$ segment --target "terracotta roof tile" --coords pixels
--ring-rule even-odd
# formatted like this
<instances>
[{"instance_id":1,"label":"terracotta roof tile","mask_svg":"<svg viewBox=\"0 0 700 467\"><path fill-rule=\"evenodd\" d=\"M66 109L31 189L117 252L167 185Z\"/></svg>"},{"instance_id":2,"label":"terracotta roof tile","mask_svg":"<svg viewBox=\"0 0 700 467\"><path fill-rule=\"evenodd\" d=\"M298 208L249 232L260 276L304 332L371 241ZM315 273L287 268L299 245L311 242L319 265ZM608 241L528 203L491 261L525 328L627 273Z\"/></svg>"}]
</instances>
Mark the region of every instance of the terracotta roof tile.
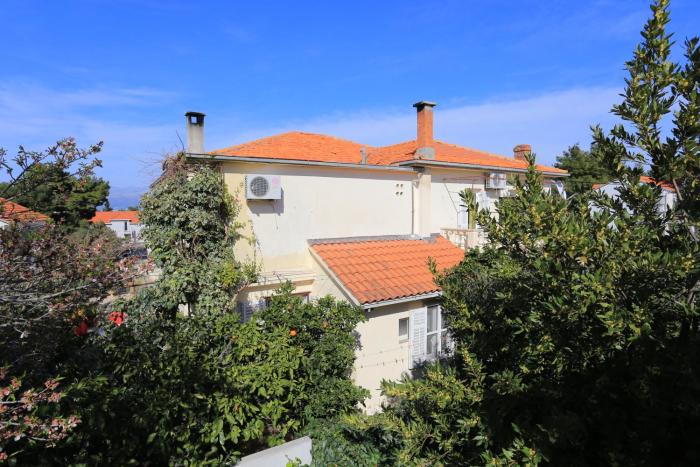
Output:
<instances>
[{"instance_id":1,"label":"terracotta roof tile","mask_svg":"<svg viewBox=\"0 0 700 467\"><path fill-rule=\"evenodd\" d=\"M100 211L96 212L94 217L90 220L92 223L96 223L100 222L105 223L109 223L116 220L127 220L133 223L139 223L139 211L132 210L130 211L124 210L126 211Z\"/></svg>"},{"instance_id":2,"label":"terracotta roof tile","mask_svg":"<svg viewBox=\"0 0 700 467\"><path fill-rule=\"evenodd\" d=\"M654 184L662 188L663 189L674 192L676 191L674 185L670 182L662 180L657 182L656 180L650 177L646 176L640 176L640 181L641 181L648 184Z\"/></svg>"},{"instance_id":3,"label":"terracotta roof tile","mask_svg":"<svg viewBox=\"0 0 700 467\"><path fill-rule=\"evenodd\" d=\"M45 222L49 220L49 217L43 214L31 210L17 203L8 200L4 198L0 198L0 219L4 220L24 222L30 221L39 222Z\"/></svg>"},{"instance_id":4,"label":"terracotta roof tile","mask_svg":"<svg viewBox=\"0 0 700 467\"><path fill-rule=\"evenodd\" d=\"M399 162L415 160L416 141L410 141L383 147L374 147L331 136L301 132L287 132L214 151L210 154L234 157L265 158L287 160L360 164L362 158L360 150L364 147L367 152L367 163L374 165L394 165ZM526 162L510 157L502 156L461 146L435 141L435 161L493 167L507 169L526 169ZM538 164L538 170L554 173L567 174L565 170Z\"/></svg>"},{"instance_id":5,"label":"terracotta roof tile","mask_svg":"<svg viewBox=\"0 0 700 467\"><path fill-rule=\"evenodd\" d=\"M671 182L665 181L660 181L658 182L654 179L650 177L646 176L640 176L640 181L647 184L655 184L663 189L668 191L675 192L675 188ZM592 185L592 189L595 190L599 189L608 183L597 183ZM614 182L608 182L611 183L616 183Z\"/></svg>"},{"instance_id":6,"label":"terracotta roof tile","mask_svg":"<svg viewBox=\"0 0 700 467\"><path fill-rule=\"evenodd\" d=\"M366 240L342 240L332 243L313 243L311 248L361 304L369 304L382 301L403 298L439 291L428 266L428 257L435 259L439 269L449 268L459 263L465 254L462 250L440 235L429 240L414 239Z\"/></svg>"}]
</instances>

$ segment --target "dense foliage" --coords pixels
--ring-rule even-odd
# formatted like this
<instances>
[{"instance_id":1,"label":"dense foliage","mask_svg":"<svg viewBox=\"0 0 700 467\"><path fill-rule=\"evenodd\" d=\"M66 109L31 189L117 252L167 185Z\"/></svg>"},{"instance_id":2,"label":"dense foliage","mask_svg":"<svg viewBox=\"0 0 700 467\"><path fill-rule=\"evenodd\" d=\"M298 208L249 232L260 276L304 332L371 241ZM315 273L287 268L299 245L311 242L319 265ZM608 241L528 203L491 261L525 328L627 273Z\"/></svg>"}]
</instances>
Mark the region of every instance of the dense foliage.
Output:
<instances>
[{"instance_id":1,"label":"dense foliage","mask_svg":"<svg viewBox=\"0 0 700 467\"><path fill-rule=\"evenodd\" d=\"M671 39L665 30L668 20L668 1L658 0L642 34L643 40L628 65L629 75L623 102L612 109L624 122L607 133L594 127L594 145L603 165L622 185L618 198L590 192L576 203L545 192L530 156L530 170L513 197L500 200L496 220L483 211L478 222L489 232L490 246L468 252L460 265L437 278L444 292L443 311L456 347L453 356L426 368L422 378L384 385L390 404L382 415L349 419L350 429L332 432L327 436L359 440L369 453L383 453L378 463L426 465L492 464L501 465L549 463L555 465L698 465L700 454L696 440L700 434L700 338L698 300L700 289L700 249L697 238L700 173L700 50L697 39L687 40L684 65L670 62ZM676 186L679 204L664 214L657 209L661 188L638 181L645 171ZM324 457L343 456L343 443L337 442Z\"/></svg>"},{"instance_id":2,"label":"dense foliage","mask_svg":"<svg viewBox=\"0 0 700 467\"><path fill-rule=\"evenodd\" d=\"M93 169L101 165L101 161L94 157L101 149L101 143L84 150L78 148L73 139L65 139L43 152L28 151L21 147L11 163L4 159L4 150L0 155L0 167L5 168L11 181L0 183L0 196L47 215L64 227L74 228L93 217L98 206L106 204L110 188L108 182L94 175Z\"/></svg>"},{"instance_id":3,"label":"dense foliage","mask_svg":"<svg viewBox=\"0 0 700 467\"><path fill-rule=\"evenodd\" d=\"M582 193L591 190L593 184L609 182L613 176L611 171L598 154L594 154L593 151L586 151L577 144L568 148L565 152L558 157L554 166L568 171L570 177L564 178L564 184L566 192L570 194Z\"/></svg>"},{"instance_id":4,"label":"dense foliage","mask_svg":"<svg viewBox=\"0 0 700 467\"><path fill-rule=\"evenodd\" d=\"M244 324L234 307L237 291L246 281L254 279L255 267L235 261L230 253L236 235L235 201L228 197L220 174L215 167L186 165L181 159L168 160L164 174L143 201L143 218L149 222L144 238L162 272L157 282L135 296L114 301L98 333L91 333L79 342L83 365L72 373L74 384L60 405L65 413L80 413L81 422L50 452L55 462L118 465L132 464L217 465L233 462L239 457L293 438L316 418L353 413L366 392L354 386L350 377L357 342L353 329L364 316L360 309L327 297L310 304L292 295L292 285L283 285L267 307ZM22 459L28 462L42 462L44 450L29 450Z\"/></svg>"},{"instance_id":5,"label":"dense foliage","mask_svg":"<svg viewBox=\"0 0 700 467\"><path fill-rule=\"evenodd\" d=\"M206 312L232 310L235 294L244 284L255 276L257 265L236 260L233 255L233 244L240 239L239 226L235 221L238 207L227 191L216 168L203 165L188 165L181 155L166 160L162 177L141 200L140 220L145 225L140 235L150 250L150 255L162 272L155 287L146 292L151 295L151 303L172 317L180 304L186 305L190 312L199 311Z\"/></svg>"},{"instance_id":6,"label":"dense foliage","mask_svg":"<svg viewBox=\"0 0 700 467\"><path fill-rule=\"evenodd\" d=\"M71 233L60 224L26 225L19 218L0 231L0 460L7 457L12 462L21 451L39 447L51 446L63 439L80 423L80 413L58 411L59 402L64 398L67 385L59 377L74 372L80 365L81 336L95 331L104 318L101 303L113 289L137 273L131 261L122 256L122 245L109 230L97 226ZM91 179L95 161L91 159L96 149L79 150L73 140L64 140L44 153L27 153L21 150L13 160L5 159L5 152L0 149L0 165L7 171L20 168L16 177L11 173L9 187L29 189L32 182L42 184L30 175L37 166L59 167L71 179ZM2 192L0 196L12 198L12 194Z\"/></svg>"}]
</instances>

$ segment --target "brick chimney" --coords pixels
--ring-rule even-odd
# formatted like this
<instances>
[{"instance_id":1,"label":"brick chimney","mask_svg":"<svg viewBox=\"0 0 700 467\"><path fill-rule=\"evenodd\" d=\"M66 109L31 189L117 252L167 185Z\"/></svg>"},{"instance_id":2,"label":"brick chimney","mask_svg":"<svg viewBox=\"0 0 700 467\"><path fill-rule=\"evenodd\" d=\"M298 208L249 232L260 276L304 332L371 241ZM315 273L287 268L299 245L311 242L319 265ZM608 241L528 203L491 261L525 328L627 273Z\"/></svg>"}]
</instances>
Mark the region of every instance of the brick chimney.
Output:
<instances>
[{"instance_id":1,"label":"brick chimney","mask_svg":"<svg viewBox=\"0 0 700 467\"><path fill-rule=\"evenodd\" d=\"M515 146L513 150L514 157L515 159L525 161L525 156L530 153L532 152L532 150L531 145L527 144L520 144L516 146Z\"/></svg>"},{"instance_id":2,"label":"brick chimney","mask_svg":"<svg viewBox=\"0 0 700 467\"><path fill-rule=\"evenodd\" d=\"M417 110L417 144L416 157L420 159L434 159L435 153L433 134L433 108L437 103L421 101L413 105Z\"/></svg>"},{"instance_id":3,"label":"brick chimney","mask_svg":"<svg viewBox=\"0 0 700 467\"><path fill-rule=\"evenodd\" d=\"M204 120L205 114L197 112L188 112L185 114L187 123L187 152L193 154L204 154Z\"/></svg>"}]
</instances>

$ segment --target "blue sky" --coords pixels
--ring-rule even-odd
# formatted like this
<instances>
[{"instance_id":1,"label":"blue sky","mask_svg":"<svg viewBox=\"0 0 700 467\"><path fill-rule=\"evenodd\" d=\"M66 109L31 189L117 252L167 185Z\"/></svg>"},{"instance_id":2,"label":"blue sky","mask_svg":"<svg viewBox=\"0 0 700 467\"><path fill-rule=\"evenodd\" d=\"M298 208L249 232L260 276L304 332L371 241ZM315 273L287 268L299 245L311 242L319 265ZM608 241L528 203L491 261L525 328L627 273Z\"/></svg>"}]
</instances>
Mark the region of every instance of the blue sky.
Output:
<instances>
[{"instance_id":1,"label":"blue sky","mask_svg":"<svg viewBox=\"0 0 700 467\"><path fill-rule=\"evenodd\" d=\"M190 109L206 113L206 149L213 149L292 129L327 133L374 145L390 144L415 137L414 101L436 100L435 134L440 139L507 155L519 143L531 143L541 162L552 163L559 153L573 143L589 144L591 123L612 124L609 108L617 101L624 79L623 62L630 58L649 10L646 1L629 0L605 1L395 1L311 2L130 0L114 1L60 1L4 0L2 9L3 45L0 49L0 145L12 153L18 145L40 150L61 137L75 136L83 147L103 139L104 168L98 172L112 184L112 204L119 208L135 202L158 172L162 153L179 149L178 133L184 140L184 112ZM674 0L671 27L680 43L684 37L699 34L700 1Z\"/></svg>"}]
</instances>

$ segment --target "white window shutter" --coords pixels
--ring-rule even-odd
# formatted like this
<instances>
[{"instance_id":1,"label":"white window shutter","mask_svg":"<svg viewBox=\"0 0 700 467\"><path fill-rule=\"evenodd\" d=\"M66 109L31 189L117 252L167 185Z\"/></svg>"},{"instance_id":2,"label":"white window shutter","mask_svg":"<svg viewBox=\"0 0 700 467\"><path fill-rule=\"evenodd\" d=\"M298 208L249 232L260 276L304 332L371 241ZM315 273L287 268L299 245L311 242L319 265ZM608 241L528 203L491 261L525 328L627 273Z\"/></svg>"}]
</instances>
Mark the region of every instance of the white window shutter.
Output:
<instances>
[{"instance_id":1,"label":"white window shutter","mask_svg":"<svg viewBox=\"0 0 700 467\"><path fill-rule=\"evenodd\" d=\"M427 318L426 309L424 308L413 311L411 319L412 328L411 357L414 365L425 360L426 346Z\"/></svg>"},{"instance_id":2,"label":"white window shutter","mask_svg":"<svg viewBox=\"0 0 700 467\"><path fill-rule=\"evenodd\" d=\"M467 206L463 205L459 205L458 218L458 227L464 229L466 229L468 225L468 210Z\"/></svg>"}]
</instances>

